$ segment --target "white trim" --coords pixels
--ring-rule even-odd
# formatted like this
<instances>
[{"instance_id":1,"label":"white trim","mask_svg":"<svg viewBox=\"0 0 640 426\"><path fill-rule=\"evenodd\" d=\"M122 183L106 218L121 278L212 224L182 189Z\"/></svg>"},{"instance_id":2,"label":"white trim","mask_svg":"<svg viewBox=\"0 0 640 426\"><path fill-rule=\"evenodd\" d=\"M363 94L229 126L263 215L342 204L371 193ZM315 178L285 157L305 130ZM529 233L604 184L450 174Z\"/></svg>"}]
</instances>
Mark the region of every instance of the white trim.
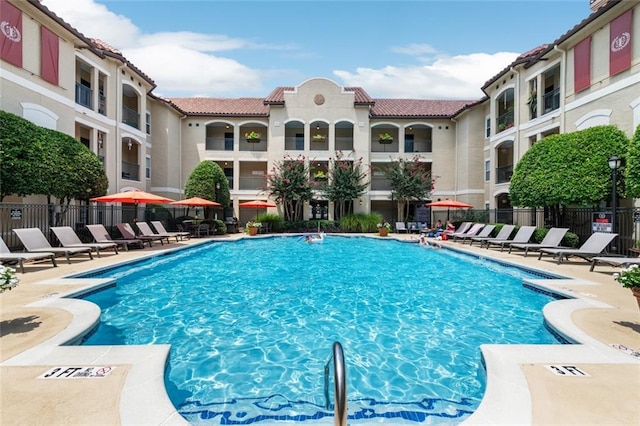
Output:
<instances>
[{"instance_id":1,"label":"white trim","mask_svg":"<svg viewBox=\"0 0 640 426\"><path fill-rule=\"evenodd\" d=\"M169 187L151 187L150 190L152 192L160 192L171 193L182 194L182 192L179 188Z\"/></svg>"},{"instance_id":2,"label":"white trim","mask_svg":"<svg viewBox=\"0 0 640 426\"><path fill-rule=\"evenodd\" d=\"M638 97L630 103L630 107L632 108L633 116L633 129L636 129L640 124L640 97ZM635 132L635 130L632 131Z\"/></svg>"},{"instance_id":3,"label":"white trim","mask_svg":"<svg viewBox=\"0 0 640 426\"><path fill-rule=\"evenodd\" d=\"M480 194L484 194L485 190L483 189L464 189L466 190L461 190L453 191L453 194L456 195L463 195Z\"/></svg>"},{"instance_id":4,"label":"white trim","mask_svg":"<svg viewBox=\"0 0 640 426\"><path fill-rule=\"evenodd\" d=\"M534 119L527 122L519 125L520 130L525 130L540 124L557 118L561 116L561 108L557 108L559 109L554 110Z\"/></svg>"},{"instance_id":5,"label":"white trim","mask_svg":"<svg viewBox=\"0 0 640 426\"><path fill-rule=\"evenodd\" d=\"M495 198L500 195L507 194L507 195L510 193L508 189L498 189L494 191L493 196L494 202L495 200Z\"/></svg>"},{"instance_id":6,"label":"white trim","mask_svg":"<svg viewBox=\"0 0 640 426\"><path fill-rule=\"evenodd\" d=\"M81 114L91 118L104 124L105 125L112 126L116 126L116 121L96 112L81 105L76 103L74 105L76 114L80 115Z\"/></svg>"},{"instance_id":7,"label":"white trim","mask_svg":"<svg viewBox=\"0 0 640 426\"><path fill-rule=\"evenodd\" d=\"M524 137L527 138L547 131L556 128L559 130L560 124L558 123L552 122L543 127L538 128L530 132L524 134Z\"/></svg>"},{"instance_id":8,"label":"white trim","mask_svg":"<svg viewBox=\"0 0 640 426\"><path fill-rule=\"evenodd\" d=\"M583 130L589 127L600 125L606 125L610 124L610 117L612 113L612 110L606 109L599 109L587 113L577 119L574 124L577 130ZM593 121L593 123L589 124L588 121ZM602 118L604 119L597 119Z\"/></svg>"},{"instance_id":9,"label":"white trim","mask_svg":"<svg viewBox=\"0 0 640 426\"><path fill-rule=\"evenodd\" d=\"M0 77L16 84L25 89L30 90L36 93L40 96L43 96L70 108L75 108L75 101L60 95L46 88L45 86L39 85L30 80L28 80L13 73L8 71L2 67L0 67Z\"/></svg>"},{"instance_id":10,"label":"white trim","mask_svg":"<svg viewBox=\"0 0 640 426\"><path fill-rule=\"evenodd\" d=\"M557 65L561 65L562 61L560 57L558 59L548 64L543 68L539 70L534 74L532 74L525 78L525 82L528 82L533 79L543 74Z\"/></svg>"},{"instance_id":11,"label":"white trim","mask_svg":"<svg viewBox=\"0 0 640 426\"><path fill-rule=\"evenodd\" d=\"M90 65L101 73L106 75L107 77L111 77L111 73L104 68L100 65L78 51L76 50L75 55L76 53L76 57L80 59Z\"/></svg>"},{"instance_id":12,"label":"white trim","mask_svg":"<svg viewBox=\"0 0 640 426\"><path fill-rule=\"evenodd\" d=\"M565 105L565 111L569 111L580 107L584 105L597 100L598 99L615 93L635 84L640 83L640 73L635 73L627 78L609 85L602 89L589 94L579 99Z\"/></svg>"},{"instance_id":13,"label":"white trim","mask_svg":"<svg viewBox=\"0 0 640 426\"><path fill-rule=\"evenodd\" d=\"M109 134L110 130L105 127L98 125L93 122L86 120L82 117L75 117L76 122L84 125L102 132L102 133Z\"/></svg>"},{"instance_id":14,"label":"white trim","mask_svg":"<svg viewBox=\"0 0 640 426\"><path fill-rule=\"evenodd\" d=\"M57 130L57 125L59 118L59 116L49 109L42 106L42 105L26 102L21 102L20 104L23 110L22 113L23 118L39 126L54 130Z\"/></svg>"}]
</instances>

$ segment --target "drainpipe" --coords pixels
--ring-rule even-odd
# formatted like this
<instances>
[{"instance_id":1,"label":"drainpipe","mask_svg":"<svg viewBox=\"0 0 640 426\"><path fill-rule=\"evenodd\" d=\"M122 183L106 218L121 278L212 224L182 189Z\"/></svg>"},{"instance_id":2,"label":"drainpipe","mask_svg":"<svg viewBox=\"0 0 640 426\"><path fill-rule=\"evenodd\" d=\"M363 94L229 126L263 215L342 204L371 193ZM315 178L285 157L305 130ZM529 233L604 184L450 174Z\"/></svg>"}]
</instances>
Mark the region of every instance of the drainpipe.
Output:
<instances>
[{"instance_id":1,"label":"drainpipe","mask_svg":"<svg viewBox=\"0 0 640 426\"><path fill-rule=\"evenodd\" d=\"M454 200L457 200L458 190L458 123L456 119L452 117L451 120L456 124L455 129L455 137L454 158Z\"/></svg>"},{"instance_id":2,"label":"drainpipe","mask_svg":"<svg viewBox=\"0 0 640 426\"><path fill-rule=\"evenodd\" d=\"M518 103L518 108L514 107L514 124L518 124L517 130L515 134L514 141L514 149L512 162L513 166L517 160L519 161L520 157L519 153L520 149L519 127L520 121L520 115L519 110L520 106ZM513 67L510 67L510 71L516 73L516 84L515 93L519 96L515 97L514 95L514 102L520 99L520 72Z\"/></svg>"},{"instance_id":3,"label":"drainpipe","mask_svg":"<svg viewBox=\"0 0 640 426\"><path fill-rule=\"evenodd\" d=\"M565 124L566 119L564 111L565 107L565 97L567 81L566 80L567 76L566 65L566 50L560 48L556 45L554 45L553 50L561 53L562 57L561 62L561 75L562 83L560 87L560 103L559 107L560 117L560 134L565 133Z\"/></svg>"},{"instance_id":4,"label":"drainpipe","mask_svg":"<svg viewBox=\"0 0 640 426\"><path fill-rule=\"evenodd\" d=\"M112 193L118 193L120 189L122 168L121 143L121 135L120 126L122 115L122 97L117 95L120 93L122 83L121 78L121 71L124 67L124 64L117 67L116 75L115 94L115 100L116 110L115 114L116 118L115 129L115 136L116 142L115 146L116 150L115 156L116 160L116 166L115 168L116 174L115 178L116 186Z\"/></svg>"}]
</instances>

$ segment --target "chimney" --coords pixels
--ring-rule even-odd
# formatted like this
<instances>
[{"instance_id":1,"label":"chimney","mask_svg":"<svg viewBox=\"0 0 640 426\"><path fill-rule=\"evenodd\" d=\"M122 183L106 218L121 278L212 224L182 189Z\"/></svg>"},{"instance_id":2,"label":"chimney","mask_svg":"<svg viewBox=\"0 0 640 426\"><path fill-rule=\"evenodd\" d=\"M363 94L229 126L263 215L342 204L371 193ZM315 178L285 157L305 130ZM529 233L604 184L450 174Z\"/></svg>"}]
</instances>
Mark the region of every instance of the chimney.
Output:
<instances>
[{"instance_id":1,"label":"chimney","mask_svg":"<svg viewBox=\"0 0 640 426\"><path fill-rule=\"evenodd\" d=\"M595 12L608 3L609 0L589 0L590 8L592 12Z\"/></svg>"}]
</instances>

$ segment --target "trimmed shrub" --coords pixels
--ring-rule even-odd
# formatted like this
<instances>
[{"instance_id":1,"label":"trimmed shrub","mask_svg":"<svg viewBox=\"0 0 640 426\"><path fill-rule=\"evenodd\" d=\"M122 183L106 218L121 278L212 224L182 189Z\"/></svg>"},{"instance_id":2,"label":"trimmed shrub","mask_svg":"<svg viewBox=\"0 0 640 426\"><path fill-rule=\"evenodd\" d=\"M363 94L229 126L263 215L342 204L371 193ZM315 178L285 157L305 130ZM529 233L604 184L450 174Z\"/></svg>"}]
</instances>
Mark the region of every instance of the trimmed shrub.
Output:
<instances>
[{"instance_id":1,"label":"trimmed shrub","mask_svg":"<svg viewBox=\"0 0 640 426\"><path fill-rule=\"evenodd\" d=\"M382 214L374 213L369 214L355 214L343 216L340 220L340 229L342 232L353 233L371 233L377 231L377 224L383 222Z\"/></svg>"}]
</instances>

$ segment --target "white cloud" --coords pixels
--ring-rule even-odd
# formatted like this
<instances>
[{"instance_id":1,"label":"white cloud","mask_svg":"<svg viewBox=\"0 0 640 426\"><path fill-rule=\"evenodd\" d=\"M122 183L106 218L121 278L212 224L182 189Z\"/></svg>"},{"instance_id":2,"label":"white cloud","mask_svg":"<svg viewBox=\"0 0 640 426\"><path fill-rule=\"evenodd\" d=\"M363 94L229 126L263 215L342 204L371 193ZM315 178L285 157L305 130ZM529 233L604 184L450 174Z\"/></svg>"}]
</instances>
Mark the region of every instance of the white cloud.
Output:
<instances>
[{"instance_id":1,"label":"white cloud","mask_svg":"<svg viewBox=\"0 0 640 426\"><path fill-rule=\"evenodd\" d=\"M361 86L370 94L375 97L385 98L440 99L480 99L483 95L481 88L484 83L516 59L519 54L507 52L500 52L494 54L478 53L448 57L443 55L429 65L401 67L387 66L381 69L359 68L354 73L340 70L333 71L347 86Z\"/></svg>"},{"instance_id":2,"label":"white cloud","mask_svg":"<svg viewBox=\"0 0 640 426\"><path fill-rule=\"evenodd\" d=\"M391 50L392 52L414 56L419 56L427 54L433 54L438 53L436 49L430 45L425 43L426 44L410 44L406 46L402 46L392 47Z\"/></svg>"}]
</instances>

